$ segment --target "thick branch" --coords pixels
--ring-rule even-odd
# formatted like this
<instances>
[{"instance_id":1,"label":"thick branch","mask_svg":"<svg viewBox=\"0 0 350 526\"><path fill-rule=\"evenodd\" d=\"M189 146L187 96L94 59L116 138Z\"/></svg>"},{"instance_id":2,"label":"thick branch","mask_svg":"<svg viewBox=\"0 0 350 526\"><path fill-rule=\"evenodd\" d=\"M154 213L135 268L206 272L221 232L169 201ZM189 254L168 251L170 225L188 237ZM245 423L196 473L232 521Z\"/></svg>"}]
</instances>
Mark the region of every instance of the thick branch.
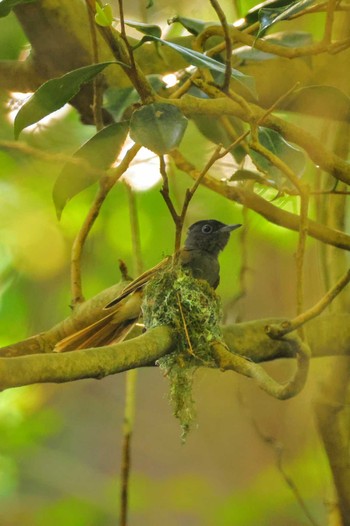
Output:
<instances>
[{"instance_id":1,"label":"thick branch","mask_svg":"<svg viewBox=\"0 0 350 526\"><path fill-rule=\"evenodd\" d=\"M51 382L61 383L84 378L99 378L138 367L154 364L157 359L175 349L175 339L172 331L166 327L159 327L131 340L110 346L63 353L51 353L20 356L13 358L0 358L0 387L3 389L36 383ZM287 340L273 340L266 335L265 326L274 323L281 323L281 319L272 318L223 327L223 333L227 346L231 352L257 363L283 358L293 358L297 355L294 342ZM307 327L306 334L313 352L313 358L332 355L350 355L350 314L334 316L325 316L312 321ZM259 382L263 382L262 373L254 369L253 377ZM232 362L220 363L222 369L232 370Z\"/></svg>"},{"instance_id":2,"label":"thick branch","mask_svg":"<svg viewBox=\"0 0 350 526\"><path fill-rule=\"evenodd\" d=\"M58 383L72 381L84 378L95 378L99 379L109 375L144 366L154 362L159 358L173 349L175 344L175 339L172 332L166 328L159 327L131 340L115 345L60 354L56 353L33 355L11 358L0 358L0 389L40 383L54 382Z\"/></svg>"},{"instance_id":3,"label":"thick branch","mask_svg":"<svg viewBox=\"0 0 350 526\"><path fill-rule=\"evenodd\" d=\"M201 99L190 95L186 95L180 100L158 98L162 102L167 102L180 108L185 114L189 116L201 114L209 116L216 116L229 115L237 117L246 122L253 123L263 119L263 125L276 131L283 135L285 139L296 144L305 150L313 162L324 170L345 183L350 184L350 164L342 159L338 156L324 147L323 143L302 128L270 114L264 117L264 110L254 104L249 104L250 112L249 116L244 110L241 105L226 97L221 97L213 99Z\"/></svg>"},{"instance_id":4,"label":"thick branch","mask_svg":"<svg viewBox=\"0 0 350 526\"><path fill-rule=\"evenodd\" d=\"M34 91L43 83L43 79L38 75L30 60L25 61L1 60L0 63L0 89L11 91L16 91L24 93Z\"/></svg>"}]
</instances>

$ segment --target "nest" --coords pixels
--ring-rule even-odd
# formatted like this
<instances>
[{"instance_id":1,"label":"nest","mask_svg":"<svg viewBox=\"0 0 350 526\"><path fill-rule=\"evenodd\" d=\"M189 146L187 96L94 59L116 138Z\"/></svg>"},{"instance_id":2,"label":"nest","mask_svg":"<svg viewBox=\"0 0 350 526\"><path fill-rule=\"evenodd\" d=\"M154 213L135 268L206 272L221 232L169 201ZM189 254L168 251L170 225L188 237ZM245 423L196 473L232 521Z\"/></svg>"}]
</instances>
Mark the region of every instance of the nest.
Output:
<instances>
[{"instance_id":1,"label":"nest","mask_svg":"<svg viewBox=\"0 0 350 526\"><path fill-rule=\"evenodd\" d=\"M173 406L175 416L180 420L183 440L194 423L195 409L192 391L194 374L199 366L206 366L213 367L215 363L211 353L211 341L222 341L222 336L219 324L221 319L221 302L215 292L205 280L194 279L189 271L183 269L178 264L158 273L147 285L144 292L142 309L144 323L147 329L165 325L174 329L177 337L177 349L172 353L158 360L158 364L170 381L170 392L169 396Z\"/></svg>"}]
</instances>

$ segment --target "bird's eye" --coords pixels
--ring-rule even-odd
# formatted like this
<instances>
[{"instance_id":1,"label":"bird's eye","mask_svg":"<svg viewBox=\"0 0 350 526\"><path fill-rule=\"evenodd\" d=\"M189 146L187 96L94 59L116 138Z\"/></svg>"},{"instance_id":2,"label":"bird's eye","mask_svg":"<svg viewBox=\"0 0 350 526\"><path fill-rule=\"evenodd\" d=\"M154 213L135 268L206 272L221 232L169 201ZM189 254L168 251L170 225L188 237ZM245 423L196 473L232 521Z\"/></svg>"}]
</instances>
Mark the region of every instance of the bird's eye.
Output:
<instances>
[{"instance_id":1,"label":"bird's eye","mask_svg":"<svg viewBox=\"0 0 350 526\"><path fill-rule=\"evenodd\" d=\"M213 229L211 225L207 224L205 224L202 228L202 232L206 234L207 234L211 233Z\"/></svg>"}]
</instances>

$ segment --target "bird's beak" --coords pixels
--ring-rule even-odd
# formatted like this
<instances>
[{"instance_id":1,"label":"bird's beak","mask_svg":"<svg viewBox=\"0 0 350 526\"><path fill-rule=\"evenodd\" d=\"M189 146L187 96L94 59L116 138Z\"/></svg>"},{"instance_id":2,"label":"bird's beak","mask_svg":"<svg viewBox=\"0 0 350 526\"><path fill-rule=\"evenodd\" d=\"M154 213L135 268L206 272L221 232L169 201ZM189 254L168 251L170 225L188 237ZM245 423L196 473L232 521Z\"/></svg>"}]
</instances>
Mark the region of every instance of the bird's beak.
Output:
<instances>
[{"instance_id":1,"label":"bird's beak","mask_svg":"<svg viewBox=\"0 0 350 526\"><path fill-rule=\"evenodd\" d=\"M226 225L218 230L221 232L230 232L237 229L243 225L241 224L236 224L232 225Z\"/></svg>"}]
</instances>

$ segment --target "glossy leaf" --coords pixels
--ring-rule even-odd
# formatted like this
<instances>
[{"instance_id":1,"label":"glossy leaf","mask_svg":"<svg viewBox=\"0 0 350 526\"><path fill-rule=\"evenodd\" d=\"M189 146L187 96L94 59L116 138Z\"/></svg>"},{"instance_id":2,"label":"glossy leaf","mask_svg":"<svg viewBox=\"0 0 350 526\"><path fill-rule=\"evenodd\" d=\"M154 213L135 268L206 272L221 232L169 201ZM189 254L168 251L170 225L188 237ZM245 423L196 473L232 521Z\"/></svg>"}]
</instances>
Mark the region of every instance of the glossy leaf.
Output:
<instances>
[{"instance_id":1,"label":"glossy leaf","mask_svg":"<svg viewBox=\"0 0 350 526\"><path fill-rule=\"evenodd\" d=\"M97 25L104 27L110 27L113 21L113 16L112 9L109 3L101 7L97 1L95 5L96 8L95 21Z\"/></svg>"},{"instance_id":2,"label":"glossy leaf","mask_svg":"<svg viewBox=\"0 0 350 526\"><path fill-rule=\"evenodd\" d=\"M170 25L174 23L179 23L190 33L196 36L202 32L205 28L214 25L219 25L215 22L205 22L202 20L190 18L180 16L176 16L168 20L168 24Z\"/></svg>"},{"instance_id":3,"label":"glossy leaf","mask_svg":"<svg viewBox=\"0 0 350 526\"><path fill-rule=\"evenodd\" d=\"M158 25L152 24L148 24L140 22L136 22L128 20L124 20L126 25L135 29L146 35L148 35L160 38L162 33L161 29Z\"/></svg>"},{"instance_id":4,"label":"glossy leaf","mask_svg":"<svg viewBox=\"0 0 350 526\"><path fill-rule=\"evenodd\" d=\"M107 126L97 133L78 150L74 153L73 158L78 158L84 160L87 165L93 169L102 171L108 169L117 157L125 141L128 130L128 122L121 122ZM71 163L66 163L56 181L53 191L53 198L58 218L60 218L62 211L69 200L80 192L100 179L100 174L87 169L82 166Z\"/></svg>"},{"instance_id":5,"label":"glossy leaf","mask_svg":"<svg viewBox=\"0 0 350 526\"><path fill-rule=\"evenodd\" d=\"M260 9L259 14L259 19L260 25L259 34L260 34L276 23L288 19L307 8L315 2L315 0L301 0L285 7L268 8L264 8Z\"/></svg>"},{"instance_id":6,"label":"glossy leaf","mask_svg":"<svg viewBox=\"0 0 350 526\"><path fill-rule=\"evenodd\" d=\"M187 120L178 108L169 104L159 103L155 103L142 107L133 113L130 123L130 137L137 143L141 144L157 154L162 155L170 151L179 145L181 141L187 126Z\"/></svg>"},{"instance_id":7,"label":"glossy leaf","mask_svg":"<svg viewBox=\"0 0 350 526\"><path fill-rule=\"evenodd\" d=\"M225 65L212 58L189 48L186 48L172 42L166 41L156 37L146 36L134 47L138 47L146 42L153 41L163 44L173 49L182 55L182 56L188 63L198 67L207 68L221 73L225 73ZM238 81L242 84L254 95L256 95L254 78L246 75L235 69L232 69L232 78Z\"/></svg>"},{"instance_id":8,"label":"glossy leaf","mask_svg":"<svg viewBox=\"0 0 350 526\"><path fill-rule=\"evenodd\" d=\"M259 21L259 13L262 8L277 8L292 5L296 0L267 0L264 2L259 3L253 7L244 15L244 19L246 23L246 26L254 24Z\"/></svg>"},{"instance_id":9,"label":"glossy leaf","mask_svg":"<svg viewBox=\"0 0 350 526\"><path fill-rule=\"evenodd\" d=\"M260 143L267 149L282 160L286 164L291 168L298 177L301 177L305 169L306 163L306 157L304 152L298 148L284 140L284 138L277 132L268 128L260 127L258 134ZM254 163L260 171L268 175L269 178L276 183L277 187L281 188L284 185L289 184L284 173L276 167L267 159L259 153L251 150L250 155Z\"/></svg>"},{"instance_id":10,"label":"glossy leaf","mask_svg":"<svg viewBox=\"0 0 350 526\"><path fill-rule=\"evenodd\" d=\"M4 17L8 15L14 7L18 5L23 4L33 3L37 1L38 0L1 0L0 3L0 17Z\"/></svg>"},{"instance_id":11,"label":"glossy leaf","mask_svg":"<svg viewBox=\"0 0 350 526\"><path fill-rule=\"evenodd\" d=\"M82 85L90 81L98 74L109 65L118 63L117 62L106 62L87 66L71 71L60 77L52 79L42 84L30 98L22 106L15 117L14 128L15 138L17 138L23 129L39 121L46 116L62 107L74 97L79 91Z\"/></svg>"}]
</instances>

